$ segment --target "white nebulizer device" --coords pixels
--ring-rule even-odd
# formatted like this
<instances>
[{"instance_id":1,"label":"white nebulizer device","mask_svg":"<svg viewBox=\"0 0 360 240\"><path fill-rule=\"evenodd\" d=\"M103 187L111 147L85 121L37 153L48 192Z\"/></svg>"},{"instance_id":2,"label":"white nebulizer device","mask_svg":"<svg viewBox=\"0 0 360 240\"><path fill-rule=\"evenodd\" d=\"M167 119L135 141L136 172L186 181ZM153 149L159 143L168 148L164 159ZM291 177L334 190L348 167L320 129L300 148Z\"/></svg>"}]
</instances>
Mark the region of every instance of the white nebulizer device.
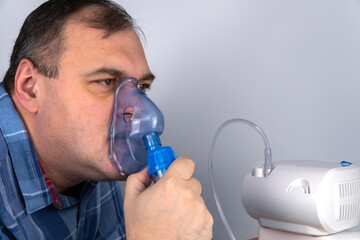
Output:
<instances>
[{"instance_id":1,"label":"white nebulizer device","mask_svg":"<svg viewBox=\"0 0 360 240\"><path fill-rule=\"evenodd\" d=\"M209 158L209 167L210 179L214 195L220 214L231 239L235 238L223 213L216 193L213 175L213 153L216 141L222 129L231 123L238 122L244 123L252 127L259 132L265 142L265 162L260 162L253 165L244 176L242 183L241 195L244 208L248 214L259 221L259 240L360 240L360 232L345 231L360 223L360 166L345 161L335 162L308 160L298 160L272 161L269 143L263 131L253 123L244 119L232 119L220 126L214 137Z\"/></svg>"},{"instance_id":2,"label":"white nebulizer device","mask_svg":"<svg viewBox=\"0 0 360 240\"><path fill-rule=\"evenodd\" d=\"M244 208L250 216L258 220L261 227L314 236L323 236L341 232L357 225L360 223L360 166L346 162L333 162L306 160L290 160L288 161L278 161L273 163L274 167L271 174L267 178L257 173L262 164L259 163L254 165L246 174L243 180L242 187L242 200Z\"/></svg>"}]
</instances>

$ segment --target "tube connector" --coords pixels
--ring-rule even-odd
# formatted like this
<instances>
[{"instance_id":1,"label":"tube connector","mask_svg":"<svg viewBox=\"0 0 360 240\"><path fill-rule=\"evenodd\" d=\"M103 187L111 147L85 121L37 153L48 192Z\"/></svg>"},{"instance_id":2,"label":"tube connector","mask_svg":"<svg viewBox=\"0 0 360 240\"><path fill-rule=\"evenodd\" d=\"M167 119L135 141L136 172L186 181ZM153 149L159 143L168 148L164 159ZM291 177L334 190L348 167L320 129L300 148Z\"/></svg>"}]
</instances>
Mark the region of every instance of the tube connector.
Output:
<instances>
[{"instance_id":1,"label":"tube connector","mask_svg":"<svg viewBox=\"0 0 360 240\"><path fill-rule=\"evenodd\" d=\"M264 165L264 173L265 177L268 177L270 174L273 168L272 161L272 153L270 148L265 148L264 153L265 160Z\"/></svg>"},{"instance_id":2,"label":"tube connector","mask_svg":"<svg viewBox=\"0 0 360 240\"><path fill-rule=\"evenodd\" d=\"M254 123L248 120L244 119L237 118L235 119L230 119L225 122L217 129L213 138L209 155L209 163L208 168L211 186L217 207L219 211L222 220L231 240L235 240L236 239L232 231L222 210L220 202L216 191L214 178L213 161L214 150L217 139L223 129L227 126L233 123L237 122L245 124L251 127L257 131L261 136L264 142L265 146L265 150L264 155L265 159L264 163L263 172L265 177L269 176L273 169L271 148L270 147L269 142L264 132ZM262 176L261 172L258 176Z\"/></svg>"}]
</instances>

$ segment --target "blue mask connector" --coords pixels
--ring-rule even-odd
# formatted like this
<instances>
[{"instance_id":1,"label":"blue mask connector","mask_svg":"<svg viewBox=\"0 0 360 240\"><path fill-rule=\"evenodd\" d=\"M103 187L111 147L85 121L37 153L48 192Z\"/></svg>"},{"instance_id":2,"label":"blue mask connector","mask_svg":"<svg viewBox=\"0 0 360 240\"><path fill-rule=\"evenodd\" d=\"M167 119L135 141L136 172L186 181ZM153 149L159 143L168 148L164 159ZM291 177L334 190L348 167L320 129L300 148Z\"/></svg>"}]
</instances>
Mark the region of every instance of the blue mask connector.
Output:
<instances>
[{"instance_id":1,"label":"blue mask connector","mask_svg":"<svg viewBox=\"0 0 360 240\"><path fill-rule=\"evenodd\" d=\"M161 142L158 133L151 133L144 136L143 138L146 150L148 151L148 165L149 175L155 183L162 177L170 165L177 157L174 151L169 146L161 147Z\"/></svg>"}]
</instances>

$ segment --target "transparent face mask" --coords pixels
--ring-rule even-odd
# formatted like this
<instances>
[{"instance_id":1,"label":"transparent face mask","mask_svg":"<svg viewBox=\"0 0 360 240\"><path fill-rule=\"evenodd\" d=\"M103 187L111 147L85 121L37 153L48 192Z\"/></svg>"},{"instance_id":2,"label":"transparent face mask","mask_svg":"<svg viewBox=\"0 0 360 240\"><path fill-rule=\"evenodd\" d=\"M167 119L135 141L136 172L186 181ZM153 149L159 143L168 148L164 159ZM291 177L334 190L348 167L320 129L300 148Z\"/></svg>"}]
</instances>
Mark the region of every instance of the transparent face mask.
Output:
<instances>
[{"instance_id":1,"label":"transparent face mask","mask_svg":"<svg viewBox=\"0 0 360 240\"><path fill-rule=\"evenodd\" d=\"M149 134L154 134L161 135L164 128L164 119L163 115L156 105L149 99L145 93L138 89L138 81L134 78L126 78L119 83L115 90L114 97L112 117L109 133L109 157L115 169L125 178L129 175L140 171L147 166L148 155L145 147L143 137Z\"/></svg>"}]
</instances>

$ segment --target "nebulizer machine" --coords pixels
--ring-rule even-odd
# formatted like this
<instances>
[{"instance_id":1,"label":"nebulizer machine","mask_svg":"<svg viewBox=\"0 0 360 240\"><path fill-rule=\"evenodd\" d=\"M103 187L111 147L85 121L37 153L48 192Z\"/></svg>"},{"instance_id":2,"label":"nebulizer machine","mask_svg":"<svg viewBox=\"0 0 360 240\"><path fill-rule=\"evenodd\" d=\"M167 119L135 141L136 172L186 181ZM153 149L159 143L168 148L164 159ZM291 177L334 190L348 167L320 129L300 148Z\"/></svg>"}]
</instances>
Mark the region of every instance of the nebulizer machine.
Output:
<instances>
[{"instance_id":1,"label":"nebulizer machine","mask_svg":"<svg viewBox=\"0 0 360 240\"><path fill-rule=\"evenodd\" d=\"M209 156L209 168L210 180L217 206L222 219L231 239L235 239L230 227L222 210L215 186L213 164L214 160L213 155L216 142L223 128L233 123L240 123L248 125L257 131L261 136L265 145L264 157L266 161L256 163L249 169L242 181L241 193L243 205L248 214L259 221L259 240L360 240L360 233L346 230L360 223L360 167L345 161L339 162L334 162L307 160L298 160L272 161L272 155L269 142L264 132L255 124L245 119L231 119L222 124L215 133ZM109 133L109 157L115 169L124 177L138 172L148 165L150 177L156 182L165 172L172 162L177 158L171 147L162 147L159 137L164 129L164 118L161 112L153 102L137 87L138 83L135 78L126 78L119 83L114 92L113 110Z\"/></svg>"},{"instance_id":2,"label":"nebulizer machine","mask_svg":"<svg viewBox=\"0 0 360 240\"><path fill-rule=\"evenodd\" d=\"M209 158L209 172L212 189L221 218L231 239L236 239L230 227L222 210L215 186L213 164L214 160L213 155L216 143L220 133L225 127L233 123L242 123L254 128L261 136L265 145L264 157L265 161L256 163L249 169L242 180L241 195L243 205L247 213L259 222L258 240L360 240L360 232L351 231L347 230L360 223L360 166L346 161L335 162L308 160L294 160L272 161L272 154L268 139L263 131L254 123L245 119L232 119L223 123L216 132L212 143Z\"/></svg>"},{"instance_id":3,"label":"nebulizer machine","mask_svg":"<svg viewBox=\"0 0 360 240\"><path fill-rule=\"evenodd\" d=\"M114 94L112 117L109 132L109 157L114 167L122 177L126 178L129 175L138 172L147 166L149 170L149 174L155 182L162 177L165 172L170 165L177 157L171 147L162 147L160 136L164 129L164 116L155 104L149 99L145 93L138 88L138 83L137 79L129 77L122 80L116 87Z\"/></svg>"}]
</instances>

